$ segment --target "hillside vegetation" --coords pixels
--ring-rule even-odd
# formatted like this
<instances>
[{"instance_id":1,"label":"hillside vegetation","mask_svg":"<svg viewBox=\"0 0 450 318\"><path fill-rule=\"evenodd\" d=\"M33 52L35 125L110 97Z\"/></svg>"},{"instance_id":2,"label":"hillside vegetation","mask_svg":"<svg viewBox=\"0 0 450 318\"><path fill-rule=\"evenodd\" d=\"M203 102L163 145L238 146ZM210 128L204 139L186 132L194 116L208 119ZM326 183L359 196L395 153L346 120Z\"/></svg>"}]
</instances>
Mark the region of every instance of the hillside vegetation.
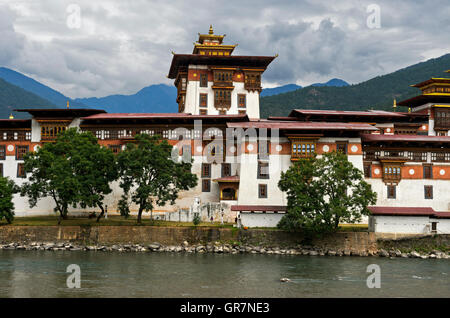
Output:
<instances>
[{"instance_id":1,"label":"hillside vegetation","mask_svg":"<svg viewBox=\"0 0 450 318\"><path fill-rule=\"evenodd\" d=\"M450 53L446 55L407 67L386 75L376 77L367 81L354 85L342 87L314 87L310 86L290 92L272 96L261 98L261 117L265 118L268 116L287 116L292 109L325 109L348 110L362 110L375 109L392 110L393 100L395 98L400 101L420 94L420 90L409 86L433 77L449 77L449 73L444 73L444 71L450 69Z\"/></svg>"}]
</instances>

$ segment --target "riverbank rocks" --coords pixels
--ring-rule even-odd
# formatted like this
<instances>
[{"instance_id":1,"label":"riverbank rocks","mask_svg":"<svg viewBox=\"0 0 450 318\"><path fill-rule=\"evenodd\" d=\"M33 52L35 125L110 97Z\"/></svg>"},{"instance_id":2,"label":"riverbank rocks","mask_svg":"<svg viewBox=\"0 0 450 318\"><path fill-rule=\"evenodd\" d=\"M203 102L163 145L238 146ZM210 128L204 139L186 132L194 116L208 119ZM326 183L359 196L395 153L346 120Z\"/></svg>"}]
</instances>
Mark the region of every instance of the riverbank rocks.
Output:
<instances>
[{"instance_id":1,"label":"riverbank rocks","mask_svg":"<svg viewBox=\"0 0 450 318\"><path fill-rule=\"evenodd\" d=\"M347 249L325 249L308 246L302 246L298 245L293 247L282 246L260 246L248 245L240 243L223 243L219 242L199 243L195 244L184 241L179 245L164 245L158 242L154 242L148 245L134 244L92 245L80 245L69 242L22 242L4 243L0 244L0 250L42 251L60 251L69 252L76 251L99 252L120 252L124 253L128 252L151 253L157 252L190 253L241 254L245 253L250 254L262 254L280 256L284 255L289 256L297 255L312 256L375 256L384 257L392 259L399 258L438 259L450 259L450 254L439 250L433 250L427 253L414 251L408 252L392 249L388 251L383 249L375 250L358 251Z\"/></svg>"}]
</instances>

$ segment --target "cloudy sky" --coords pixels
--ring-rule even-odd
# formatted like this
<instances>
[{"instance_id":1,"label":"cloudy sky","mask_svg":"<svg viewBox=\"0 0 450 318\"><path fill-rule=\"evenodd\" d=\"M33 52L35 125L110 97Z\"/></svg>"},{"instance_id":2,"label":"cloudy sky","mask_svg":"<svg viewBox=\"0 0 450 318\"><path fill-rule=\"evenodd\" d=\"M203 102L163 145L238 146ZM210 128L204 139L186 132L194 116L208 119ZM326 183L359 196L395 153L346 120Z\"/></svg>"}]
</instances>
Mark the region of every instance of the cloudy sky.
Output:
<instances>
[{"instance_id":1,"label":"cloudy sky","mask_svg":"<svg viewBox=\"0 0 450 318\"><path fill-rule=\"evenodd\" d=\"M234 55L279 55L263 76L265 88L294 82L302 86L336 77L352 83L357 83L450 52L450 4L448 0L422 1L359 0L337 1L306 1L230 0L224 1L204 0L95 0L0 0L0 65L17 70L71 97L97 97L113 94L131 94L148 85L160 83L172 84L166 77L172 56L171 51L178 53L191 53L199 32L206 33L212 23L216 34L226 34L225 43L238 44Z\"/></svg>"}]
</instances>

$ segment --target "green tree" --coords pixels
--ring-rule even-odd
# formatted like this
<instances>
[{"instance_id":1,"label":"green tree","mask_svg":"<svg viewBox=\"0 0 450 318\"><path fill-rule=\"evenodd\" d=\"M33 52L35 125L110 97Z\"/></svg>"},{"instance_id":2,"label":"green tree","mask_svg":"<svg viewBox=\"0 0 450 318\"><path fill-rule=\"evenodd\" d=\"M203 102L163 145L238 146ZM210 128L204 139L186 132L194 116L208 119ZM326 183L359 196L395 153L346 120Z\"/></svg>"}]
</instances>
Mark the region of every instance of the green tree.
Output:
<instances>
[{"instance_id":1,"label":"green tree","mask_svg":"<svg viewBox=\"0 0 450 318\"><path fill-rule=\"evenodd\" d=\"M97 223L105 213L105 208L103 202L104 196L112 192L110 183L118 179L118 171L115 157L111 150L98 144L97 140L91 132L80 133L75 129L70 129L63 133L57 141L69 144L69 163L77 181L79 191L77 201L82 208L91 207L98 207L101 211L97 218Z\"/></svg>"},{"instance_id":2,"label":"green tree","mask_svg":"<svg viewBox=\"0 0 450 318\"><path fill-rule=\"evenodd\" d=\"M30 207L34 207L40 198L51 197L55 203L54 211L59 213L58 224L60 224L62 219L66 219L69 206L75 206L78 201L80 188L79 182L71 166L70 160L71 144L64 139L64 134L60 134L57 138L55 142L46 143L35 152L31 152L25 155L24 160L25 171L29 174L28 181L23 184L21 188L21 196L28 196Z\"/></svg>"},{"instance_id":3,"label":"green tree","mask_svg":"<svg viewBox=\"0 0 450 318\"><path fill-rule=\"evenodd\" d=\"M368 206L376 203L376 193L372 191L370 186L364 179L360 170L353 166L344 154L334 152L325 154L320 158L301 159L282 174L278 185L281 190L287 193L288 204L287 212L278 225L281 229L292 230L300 230L310 235L321 233L328 233L337 231L340 222L352 223L360 222L362 215L369 215Z\"/></svg>"},{"instance_id":4,"label":"green tree","mask_svg":"<svg viewBox=\"0 0 450 318\"><path fill-rule=\"evenodd\" d=\"M19 192L19 188L15 185L14 181L9 179L5 177L0 177L0 222L4 217L9 224L13 222L14 216L14 203L12 202L14 194Z\"/></svg>"},{"instance_id":5,"label":"green tree","mask_svg":"<svg viewBox=\"0 0 450 318\"><path fill-rule=\"evenodd\" d=\"M174 204L179 192L190 188L196 186L197 182L197 176L191 173L191 163L183 162L176 162L171 159L171 154L172 146L165 140L161 140L159 136L150 136L145 134L135 135L137 144L132 143L128 144L125 150L118 155L118 161L120 176L121 177L120 186L124 191L124 195L119 203L121 213L127 213L126 202L128 195L131 195L131 201L139 206L137 223L141 223L142 212L147 211L151 211L151 217L155 205L162 206L168 202Z\"/></svg>"}]
</instances>

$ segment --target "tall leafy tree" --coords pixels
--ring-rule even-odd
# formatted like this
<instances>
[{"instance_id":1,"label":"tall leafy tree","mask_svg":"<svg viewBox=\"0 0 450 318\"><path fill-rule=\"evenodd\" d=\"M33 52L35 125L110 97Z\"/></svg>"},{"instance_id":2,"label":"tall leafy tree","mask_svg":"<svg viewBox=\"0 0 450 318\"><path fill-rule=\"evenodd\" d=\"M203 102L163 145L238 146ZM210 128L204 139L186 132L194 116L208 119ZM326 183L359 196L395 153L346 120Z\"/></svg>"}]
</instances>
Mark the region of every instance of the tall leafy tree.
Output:
<instances>
[{"instance_id":1,"label":"tall leafy tree","mask_svg":"<svg viewBox=\"0 0 450 318\"><path fill-rule=\"evenodd\" d=\"M97 223L105 213L105 207L103 203L105 195L113 192L109 184L118 179L118 171L115 157L111 150L98 144L97 140L90 131L82 133L76 131L76 129L70 129L60 137L58 141L69 144L70 157L68 156L71 168L77 180L79 192L77 200L79 205L83 208L90 207L98 207L101 211L97 218Z\"/></svg>"},{"instance_id":2,"label":"tall leafy tree","mask_svg":"<svg viewBox=\"0 0 450 318\"><path fill-rule=\"evenodd\" d=\"M119 203L121 213L127 214L128 210L126 201L129 195L131 200L138 206L138 215L137 222L141 224L142 212L150 210L152 218L152 212L156 205L162 206L167 203L174 204L180 191L196 186L197 182L197 176L191 173L192 164L185 162L176 162L171 159L172 146L165 140L161 140L160 136L150 136L145 134L135 135L136 143L129 143L125 150L118 155L118 162L121 180L119 185L124 191L124 195Z\"/></svg>"},{"instance_id":3,"label":"tall leafy tree","mask_svg":"<svg viewBox=\"0 0 450 318\"><path fill-rule=\"evenodd\" d=\"M354 166L344 154L334 152L325 154L320 158L301 159L282 174L278 185L281 190L287 193L288 206L287 212L278 225L281 228L288 230L301 230L310 235L333 232L337 231L339 224L343 222L350 223L360 222L362 215L369 215L368 206L376 203L376 194L364 179L361 171Z\"/></svg>"},{"instance_id":4,"label":"tall leafy tree","mask_svg":"<svg viewBox=\"0 0 450 318\"><path fill-rule=\"evenodd\" d=\"M55 142L46 143L35 152L31 152L25 155L24 160L24 166L28 176L28 181L23 184L21 188L21 196L28 196L30 207L34 207L41 198L50 197L55 201L55 212L59 213L58 224L60 224L62 219L66 219L69 206L73 206L77 204L80 188L80 184L71 166L70 160L71 146L69 142L65 141L63 135L59 135Z\"/></svg>"},{"instance_id":5,"label":"tall leafy tree","mask_svg":"<svg viewBox=\"0 0 450 318\"><path fill-rule=\"evenodd\" d=\"M15 185L14 181L9 179L5 177L0 177L0 221L4 219L10 224L14 218L14 210L13 195L18 192L19 192L19 188Z\"/></svg>"}]
</instances>

